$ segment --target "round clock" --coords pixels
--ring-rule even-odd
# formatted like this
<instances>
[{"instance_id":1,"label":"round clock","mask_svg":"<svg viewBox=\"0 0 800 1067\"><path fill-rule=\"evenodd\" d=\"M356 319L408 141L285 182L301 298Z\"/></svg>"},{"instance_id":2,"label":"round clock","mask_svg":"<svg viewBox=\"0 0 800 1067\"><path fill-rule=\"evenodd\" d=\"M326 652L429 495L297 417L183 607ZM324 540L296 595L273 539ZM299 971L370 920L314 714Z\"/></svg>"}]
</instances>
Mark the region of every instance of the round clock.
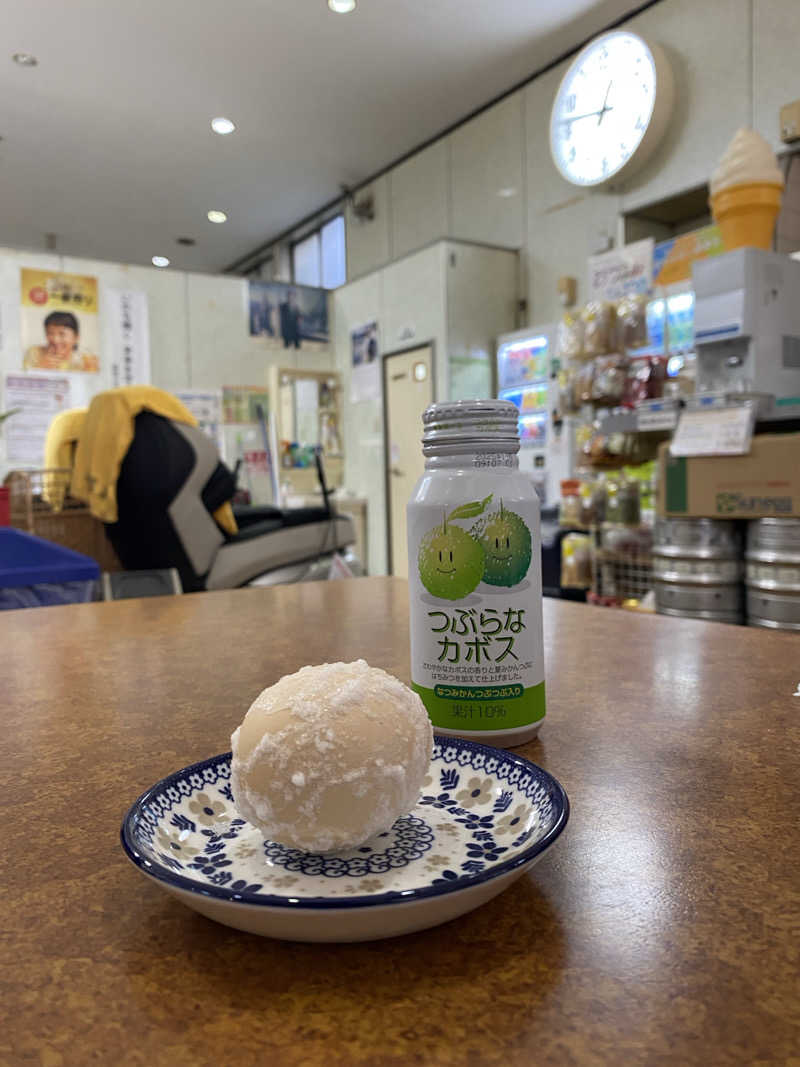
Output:
<instances>
[{"instance_id":1,"label":"round clock","mask_svg":"<svg viewBox=\"0 0 800 1067\"><path fill-rule=\"evenodd\" d=\"M582 186L599 185L633 172L649 158L665 132L674 102L674 82L667 58L657 45L650 45L636 34L622 30L601 35L581 50L563 77L553 104L550 125L550 146L553 159L562 176L574 184Z\"/></svg>"}]
</instances>

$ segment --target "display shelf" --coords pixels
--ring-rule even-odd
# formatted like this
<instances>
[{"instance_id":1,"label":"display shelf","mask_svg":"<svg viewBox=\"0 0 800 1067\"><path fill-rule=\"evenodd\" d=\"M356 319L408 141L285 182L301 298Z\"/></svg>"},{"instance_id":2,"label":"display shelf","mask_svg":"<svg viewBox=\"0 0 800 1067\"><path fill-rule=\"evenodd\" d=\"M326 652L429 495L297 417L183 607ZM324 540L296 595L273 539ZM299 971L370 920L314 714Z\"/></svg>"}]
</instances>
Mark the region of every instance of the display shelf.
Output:
<instances>
[{"instance_id":1,"label":"display shelf","mask_svg":"<svg viewBox=\"0 0 800 1067\"><path fill-rule=\"evenodd\" d=\"M675 430L683 402L677 398L664 398L645 402L633 409L617 408L600 418L600 432L607 435L614 433L634 433L665 432Z\"/></svg>"}]
</instances>

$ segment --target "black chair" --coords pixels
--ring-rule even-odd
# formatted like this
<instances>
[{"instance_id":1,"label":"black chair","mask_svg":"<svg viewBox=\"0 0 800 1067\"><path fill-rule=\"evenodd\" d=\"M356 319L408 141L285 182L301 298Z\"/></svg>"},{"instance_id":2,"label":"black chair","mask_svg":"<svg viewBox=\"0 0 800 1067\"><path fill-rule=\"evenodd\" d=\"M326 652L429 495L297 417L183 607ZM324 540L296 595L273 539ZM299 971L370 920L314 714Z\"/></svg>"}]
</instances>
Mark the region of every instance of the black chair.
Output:
<instances>
[{"instance_id":1,"label":"black chair","mask_svg":"<svg viewBox=\"0 0 800 1067\"><path fill-rule=\"evenodd\" d=\"M243 508L235 510L239 531L235 536L224 532L212 514L235 495L235 477L221 461L214 442L200 430L147 411L136 416L134 438L123 461L117 483L118 521L105 528L123 566L129 570L177 569L184 592L237 587L292 564L312 563L355 542L355 532L351 518L335 514L330 508L323 482L323 507L284 510L274 507Z\"/></svg>"}]
</instances>

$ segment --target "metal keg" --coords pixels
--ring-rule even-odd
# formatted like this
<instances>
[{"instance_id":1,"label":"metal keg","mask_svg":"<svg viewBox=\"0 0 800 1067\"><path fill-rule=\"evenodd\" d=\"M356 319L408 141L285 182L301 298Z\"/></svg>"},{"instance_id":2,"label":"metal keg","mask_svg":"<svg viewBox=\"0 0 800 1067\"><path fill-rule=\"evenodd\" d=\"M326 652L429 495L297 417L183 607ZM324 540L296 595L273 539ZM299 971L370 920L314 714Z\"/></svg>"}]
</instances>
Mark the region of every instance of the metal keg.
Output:
<instances>
[{"instance_id":1,"label":"metal keg","mask_svg":"<svg viewBox=\"0 0 800 1067\"><path fill-rule=\"evenodd\" d=\"M753 520L748 523L747 540L747 552L770 552L783 556L795 556L800 560L800 519L775 517Z\"/></svg>"},{"instance_id":2,"label":"metal keg","mask_svg":"<svg viewBox=\"0 0 800 1067\"><path fill-rule=\"evenodd\" d=\"M663 607L676 611L685 611L689 612L702 611L733 613L741 615L742 605L741 583L713 585L708 586L666 582L655 582L656 605L660 612Z\"/></svg>"},{"instance_id":3,"label":"metal keg","mask_svg":"<svg viewBox=\"0 0 800 1067\"><path fill-rule=\"evenodd\" d=\"M743 620L740 612L731 612L704 610L693 611L689 610L667 608L659 608L659 614L670 616L686 618L694 618L730 624L740 624Z\"/></svg>"},{"instance_id":4,"label":"metal keg","mask_svg":"<svg viewBox=\"0 0 800 1067\"><path fill-rule=\"evenodd\" d=\"M658 518L655 525L654 536L654 548L662 555L710 559L740 559L741 543L737 526L729 520L722 520L703 518L692 519L684 518Z\"/></svg>"},{"instance_id":5,"label":"metal keg","mask_svg":"<svg viewBox=\"0 0 800 1067\"><path fill-rule=\"evenodd\" d=\"M737 527L731 521L707 519L657 519L654 533L653 574L657 612L665 614L700 618L733 623L742 621L741 554L740 540Z\"/></svg>"},{"instance_id":6,"label":"metal keg","mask_svg":"<svg viewBox=\"0 0 800 1067\"><path fill-rule=\"evenodd\" d=\"M748 625L789 630L800 630L800 519L765 518L748 523L746 567L747 607Z\"/></svg>"}]
</instances>

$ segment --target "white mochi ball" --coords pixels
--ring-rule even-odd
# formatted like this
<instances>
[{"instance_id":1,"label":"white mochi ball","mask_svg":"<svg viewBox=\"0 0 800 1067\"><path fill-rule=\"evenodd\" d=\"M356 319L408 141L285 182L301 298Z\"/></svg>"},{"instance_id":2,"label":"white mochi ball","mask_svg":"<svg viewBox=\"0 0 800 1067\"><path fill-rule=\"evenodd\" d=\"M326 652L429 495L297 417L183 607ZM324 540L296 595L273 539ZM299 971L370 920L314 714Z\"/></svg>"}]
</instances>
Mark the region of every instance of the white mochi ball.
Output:
<instances>
[{"instance_id":1,"label":"white mochi ball","mask_svg":"<svg viewBox=\"0 0 800 1067\"><path fill-rule=\"evenodd\" d=\"M232 790L237 811L271 840L307 851L322 852L359 846L374 834L388 830L397 818L415 806L431 760L434 733L421 698L389 673L361 661L307 666L267 688L256 699L232 737Z\"/></svg>"}]
</instances>

